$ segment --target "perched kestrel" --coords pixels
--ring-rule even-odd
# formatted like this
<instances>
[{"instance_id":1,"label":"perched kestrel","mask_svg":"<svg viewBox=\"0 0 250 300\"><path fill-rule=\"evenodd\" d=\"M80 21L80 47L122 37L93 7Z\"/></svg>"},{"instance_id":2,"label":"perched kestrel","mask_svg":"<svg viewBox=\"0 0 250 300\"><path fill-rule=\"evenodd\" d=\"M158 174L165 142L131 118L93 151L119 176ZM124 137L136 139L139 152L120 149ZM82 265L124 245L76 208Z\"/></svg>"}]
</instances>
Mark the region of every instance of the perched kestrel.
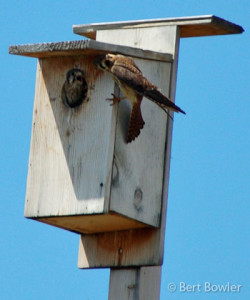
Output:
<instances>
[{"instance_id":1,"label":"perched kestrel","mask_svg":"<svg viewBox=\"0 0 250 300\"><path fill-rule=\"evenodd\" d=\"M93 63L99 68L112 74L115 81L119 86L122 92L130 101L131 107L131 111L127 139L128 143L134 140L139 134L145 123L142 117L140 105L143 97L145 97L157 104L160 107L167 113L166 109L167 110L171 110L175 112L180 112L184 114L186 113L183 110L177 106L159 91L158 87L154 85L145 78L139 68L131 58L121 55L108 54L97 57ZM123 99L121 98L117 98L113 93L113 105Z\"/></svg>"},{"instance_id":2,"label":"perched kestrel","mask_svg":"<svg viewBox=\"0 0 250 300\"><path fill-rule=\"evenodd\" d=\"M63 85L61 93L61 97L65 105L70 107L73 108L78 106L83 102L87 95L88 89L87 83L84 77L84 74L82 70L75 68L73 69L72 69L67 72L66 79Z\"/></svg>"}]
</instances>

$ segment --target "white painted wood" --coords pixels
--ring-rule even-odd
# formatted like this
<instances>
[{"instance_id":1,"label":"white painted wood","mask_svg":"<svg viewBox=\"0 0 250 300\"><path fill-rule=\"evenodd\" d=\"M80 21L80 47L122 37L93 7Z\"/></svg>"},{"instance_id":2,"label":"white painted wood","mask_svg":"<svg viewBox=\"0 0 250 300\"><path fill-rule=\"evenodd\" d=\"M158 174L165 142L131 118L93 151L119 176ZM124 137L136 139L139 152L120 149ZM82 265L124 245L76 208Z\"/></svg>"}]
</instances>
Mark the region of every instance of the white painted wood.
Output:
<instances>
[{"instance_id":1,"label":"white painted wood","mask_svg":"<svg viewBox=\"0 0 250 300\"><path fill-rule=\"evenodd\" d=\"M117 300L115 299L124 300L133 300L135 299L140 300L159 299L160 294L160 287L161 267L144 267L140 268L116 269L111 269L110 277L109 292L109 300Z\"/></svg>"},{"instance_id":2,"label":"white painted wood","mask_svg":"<svg viewBox=\"0 0 250 300\"><path fill-rule=\"evenodd\" d=\"M92 61L85 57L52 58L40 60L38 66L33 121L33 125L25 208L25 217L60 216L99 213L104 213L104 194L109 192L111 164L112 150L109 145L114 143L114 127L111 109L104 99L109 96L114 84L107 76L99 73L94 69ZM83 70L89 85L88 97L90 100L77 109L68 109L62 102L60 96L61 90L67 71L73 67L77 67Z\"/></svg>"}]
</instances>

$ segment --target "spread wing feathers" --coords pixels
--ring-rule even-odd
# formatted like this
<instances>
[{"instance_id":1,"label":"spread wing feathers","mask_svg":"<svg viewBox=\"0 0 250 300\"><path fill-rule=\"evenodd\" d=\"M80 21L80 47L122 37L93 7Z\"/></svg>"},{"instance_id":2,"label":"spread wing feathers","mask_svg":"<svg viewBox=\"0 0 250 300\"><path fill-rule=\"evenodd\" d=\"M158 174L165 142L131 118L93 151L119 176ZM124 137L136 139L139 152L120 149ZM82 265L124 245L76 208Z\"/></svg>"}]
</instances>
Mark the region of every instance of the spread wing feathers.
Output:
<instances>
[{"instance_id":1,"label":"spread wing feathers","mask_svg":"<svg viewBox=\"0 0 250 300\"><path fill-rule=\"evenodd\" d=\"M126 60L117 60L111 69L111 72L117 79L126 84L133 89L140 95L145 97L154 102L166 112L166 109L172 110L176 112L180 112L186 114L181 108L176 105L160 92L157 87L148 81L143 75L140 70L132 60L127 58Z\"/></svg>"},{"instance_id":2,"label":"spread wing feathers","mask_svg":"<svg viewBox=\"0 0 250 300\"><path fill-rule=\"evenodd\" d=\"M142 99L139 95L138 100L136 103L135 102L131 110L130 117L129 125L128 130L127 143L129 143L135 139L140 133L140 131L143 127L145 123L143 119L141 114L141 110L140 106Z\"/></svg>"}]
</instances>

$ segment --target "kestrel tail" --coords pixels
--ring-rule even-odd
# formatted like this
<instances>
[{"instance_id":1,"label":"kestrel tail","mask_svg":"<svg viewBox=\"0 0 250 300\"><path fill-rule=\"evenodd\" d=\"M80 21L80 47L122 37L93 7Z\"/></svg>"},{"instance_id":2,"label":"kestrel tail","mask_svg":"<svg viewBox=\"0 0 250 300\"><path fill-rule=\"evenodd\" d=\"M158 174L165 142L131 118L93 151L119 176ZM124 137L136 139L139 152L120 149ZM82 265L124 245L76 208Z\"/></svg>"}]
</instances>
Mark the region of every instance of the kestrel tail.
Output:
<instances>
[{"instance_id":1,"label":"kestrel tail","mask_svg":"<svg viewBox=\"0 0 250 300\"><path fill-rule=\"evenodd\" d=\"M140 134L140 130L143 128L144 122L143 118L142 118L140 105L143 97L145 97L157 104L160 107L167 113L166 109L171 111L185 113L181 108L176 105L159 91L158 87L149 82L146 77L144 77L141 71L132 59L128 57L121 55L107 54L97 57L94 63L97 67L101 69L110 73L113 77L115 81L119 86L124 95L130 100L131 106L131 111L128 132L127 142L130 142L136 138Z\"/></svg>"},{"instance_id":2,"label":"kestrel tail","mask_svg":"<svg viewBox=\"0 0 250 300\"><path fill-rule=\"evenodd\" d=\"M128 130L127 139L127 143L129 143L133 141L140 133L140 131L143 127L145 123L142 117L140 105L141 105L142 97L141 95L137 96L137 102L134 103L131 110L129 123Z\"/></svg>"}]
</instances>

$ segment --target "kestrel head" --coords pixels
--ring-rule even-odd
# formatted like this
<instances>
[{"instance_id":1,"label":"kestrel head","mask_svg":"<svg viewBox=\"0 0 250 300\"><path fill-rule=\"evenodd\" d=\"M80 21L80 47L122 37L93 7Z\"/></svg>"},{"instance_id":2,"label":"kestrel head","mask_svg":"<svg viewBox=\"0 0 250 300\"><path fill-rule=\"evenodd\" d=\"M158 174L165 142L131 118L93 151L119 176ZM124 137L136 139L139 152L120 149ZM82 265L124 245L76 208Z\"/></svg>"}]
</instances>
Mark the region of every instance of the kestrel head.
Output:
<instances>
[{"instance_id":1,"label":"kestrel head","mask_svg":"<svg viewBox=\"0 0 250 300\"><path fill-rule=\"evenodd\" d=\"M77 83L77 82L81 84L82 84L84 79L84 75L82 71L79 69L76 68L69 70L66 76L68 83L72 84L73 83Z\"/></svg>"},{"instance_id":2,"label":"kestrel head","mask_svg":"<svg viewBox=\"0 0 250 300\"><path fill-rule=\"evenodd\" d=\"M116 55L112 54L107 54L99 56L94 60L94 65L98 68L106 71L110 71L116 59Z\"/></svg>"}]
</instances>

